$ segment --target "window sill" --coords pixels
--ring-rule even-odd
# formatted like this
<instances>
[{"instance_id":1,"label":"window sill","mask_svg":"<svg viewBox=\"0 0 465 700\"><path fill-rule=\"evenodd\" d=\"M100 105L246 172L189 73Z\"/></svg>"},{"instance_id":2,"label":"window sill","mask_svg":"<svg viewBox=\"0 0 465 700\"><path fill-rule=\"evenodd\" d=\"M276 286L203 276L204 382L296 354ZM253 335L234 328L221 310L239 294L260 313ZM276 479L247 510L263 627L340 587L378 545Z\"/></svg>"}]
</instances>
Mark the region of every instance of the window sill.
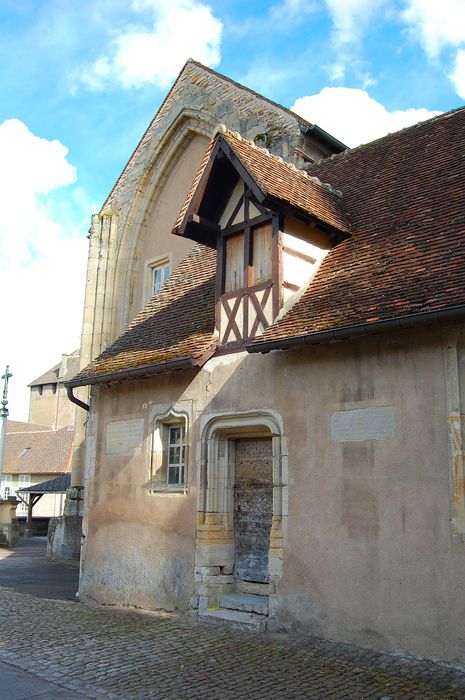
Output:
<instances>
[{"instance_id":1,"label":"window sill","mask_svg":"<svg viewBox=\"0 0 465 700\"><path fill-rule=\"evenodd\" d=\"M157 482L159 483L150 483L150 493L158 493L181 494L187 494L188 489L186 484L169 484L163 483Z\"/></svg>"}]
</instances>

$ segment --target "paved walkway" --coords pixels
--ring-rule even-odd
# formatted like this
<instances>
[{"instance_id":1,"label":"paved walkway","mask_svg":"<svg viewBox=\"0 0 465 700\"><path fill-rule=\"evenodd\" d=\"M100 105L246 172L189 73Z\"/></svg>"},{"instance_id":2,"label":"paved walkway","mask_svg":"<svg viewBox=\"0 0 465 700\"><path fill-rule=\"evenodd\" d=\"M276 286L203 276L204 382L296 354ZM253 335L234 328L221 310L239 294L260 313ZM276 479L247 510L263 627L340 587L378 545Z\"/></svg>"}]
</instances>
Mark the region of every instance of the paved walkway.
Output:
<instances>
[{"instance_id":1,"label":"paved walkway","mask_svg":"<svg viewBox=\"0 0 465 700\"><path fill-rule=\"evenodd\" d=\"M79 571L77 565L64 566L48 560L45 558L47 541L47 537L32 537L30 538L21 538L18 544L13 550L0 548L0 585L11 587L20 592L29 593L36 597L74 599L78 588Z\"/></svg>"},{"instance_id":2,"label":"paved walkway","mask_svg":"<svg viewBox=\"0 0 465 700\"><path fill-rule=\"evenodd\" d=\"M400 700L465 699L465 674L426 662L413 662L353 647L311 639L298 639L276 635L255 636L200 624L188 618L165 614L125 610L80 603L67 599L39 598L16 588L0 585L0 673L5 667L10 674L24 670L19 679L37 683L37 694L4 695L3 674L0 683L0 699L29 698L117 698L121 700L136 700L144 698L175 699L293 700L299 698L369 700ZM46 691L42 691L42 682L50 684ZM0 560L0 574L6 560Z\"/></svg>"}]
</instances>

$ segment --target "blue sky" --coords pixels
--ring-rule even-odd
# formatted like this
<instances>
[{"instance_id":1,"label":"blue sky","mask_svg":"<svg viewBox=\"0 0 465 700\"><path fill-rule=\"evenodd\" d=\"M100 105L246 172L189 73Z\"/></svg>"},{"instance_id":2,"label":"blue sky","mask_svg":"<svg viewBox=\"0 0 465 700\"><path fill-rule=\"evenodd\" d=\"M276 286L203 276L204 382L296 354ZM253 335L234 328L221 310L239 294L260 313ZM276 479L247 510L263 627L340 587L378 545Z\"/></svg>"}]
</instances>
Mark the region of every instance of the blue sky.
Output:
<instances>
[{"instance_id":1,"label":"blue sky","mask_svg":"<svg viewBox=\"0 0 465 700\"><path fill-rule=\"evenodd\" d=\"M298 112L352 146L465 103L465 0L279 0L275 2L235 0L80 0L0 0L0 179L3 215L0 225L0 273L8 298L0 347L0 368L8 361L15 376L11 382L10 416L27 419L27 383L79 344L89 219L99 208L186 59L190 56Z\"/></svg>"}]
</instances>

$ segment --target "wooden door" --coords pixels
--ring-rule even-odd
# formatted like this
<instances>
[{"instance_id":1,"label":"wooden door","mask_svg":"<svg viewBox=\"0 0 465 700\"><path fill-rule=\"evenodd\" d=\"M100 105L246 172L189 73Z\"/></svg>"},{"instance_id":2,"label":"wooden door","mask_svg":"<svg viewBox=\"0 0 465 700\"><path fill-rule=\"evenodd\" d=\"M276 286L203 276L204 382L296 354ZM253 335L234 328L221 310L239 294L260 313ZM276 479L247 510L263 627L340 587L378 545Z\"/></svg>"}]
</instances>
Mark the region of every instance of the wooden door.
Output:
<instances>
[{"instance_id":1,"label":"wooden door","mask_svg":"<svg viewBox=\"0 0 465 700\"><path fill-rule=\"evenodd\" d=\"M234 500L235 556L234 576L239 579L258 582L268 582L269 578L268 563L273 507L272 448L271 438L242 438L235 441L235 477Z\"/></svg>"}]
</instances>

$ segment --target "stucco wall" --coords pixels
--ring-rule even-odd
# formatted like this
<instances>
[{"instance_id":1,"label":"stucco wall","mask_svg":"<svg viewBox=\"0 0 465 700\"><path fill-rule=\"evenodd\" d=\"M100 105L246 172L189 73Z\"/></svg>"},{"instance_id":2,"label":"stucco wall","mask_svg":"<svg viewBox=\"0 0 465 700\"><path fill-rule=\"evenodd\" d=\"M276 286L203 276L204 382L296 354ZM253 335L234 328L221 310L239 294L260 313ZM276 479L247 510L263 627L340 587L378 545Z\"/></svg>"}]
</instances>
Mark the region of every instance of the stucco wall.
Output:
<instances>
[{"instance_id":1,"label":"stucco wall","mask_svg":"<svg viewBox=\"0 0 465 700\"><path fill-rule=\"evenodd\" d=\"M134 303L130 311L131 318L143 307L150 296L145 288L147 284L147 264L149 260L160 257L165 257L169 259L172 272L193 246L192 241L171 234L177 214L181 207L199 166L208 144L208 139L199 135L194 135L185 145L178 159L173 164L163 183L153 193L142 227L140 259L140 273L136 278L135 286Z\"/></svg>"},{"instance_id":2,"label":"stucco wall","mask_svg":"<svg viewBox=\"0 0 465 700\"><path fill-rule=\"evenodd\" d=\"M66 390L61 383L58 386L58 390L54 392L52 384L44 384L41 394L37 386L31 388L29 415L29 422L39 425L45 425L55 429L58 428L74 425L75 417L75 407L68 399Z\"/></svg>"},{"instance_id":3,"label":"stucco wall","mask_svg":"<svg viewBox=\"0 0 465 700\"><path fill-rule=\"evenodd\" d=\"M87 502L81 593L108 603L123 603L151 608L187 608L194 586L196 451L200 414L268 408L281 415L288 444L289 476L289 514L281 580L277 582L276 617L283 628L386 649L465 663L465 654L461 640L465 605L465 545L451 536L446 398L445 393L443 342L439 329L367 339L362 341L254 356L238 354L210 360L199 374L183 372L97 390L94 400L87 455ZM192 412L188 489L186 494L149 493L149 434L155 406L165 406L185 401ZM331 416L337 411L390 405L394 411L393 437L355 442L337 442L331 439ZM140 454L125 457L104 455L104 436L108 420L144 418L144 439Z\"/></svg>"}]
</instances>

